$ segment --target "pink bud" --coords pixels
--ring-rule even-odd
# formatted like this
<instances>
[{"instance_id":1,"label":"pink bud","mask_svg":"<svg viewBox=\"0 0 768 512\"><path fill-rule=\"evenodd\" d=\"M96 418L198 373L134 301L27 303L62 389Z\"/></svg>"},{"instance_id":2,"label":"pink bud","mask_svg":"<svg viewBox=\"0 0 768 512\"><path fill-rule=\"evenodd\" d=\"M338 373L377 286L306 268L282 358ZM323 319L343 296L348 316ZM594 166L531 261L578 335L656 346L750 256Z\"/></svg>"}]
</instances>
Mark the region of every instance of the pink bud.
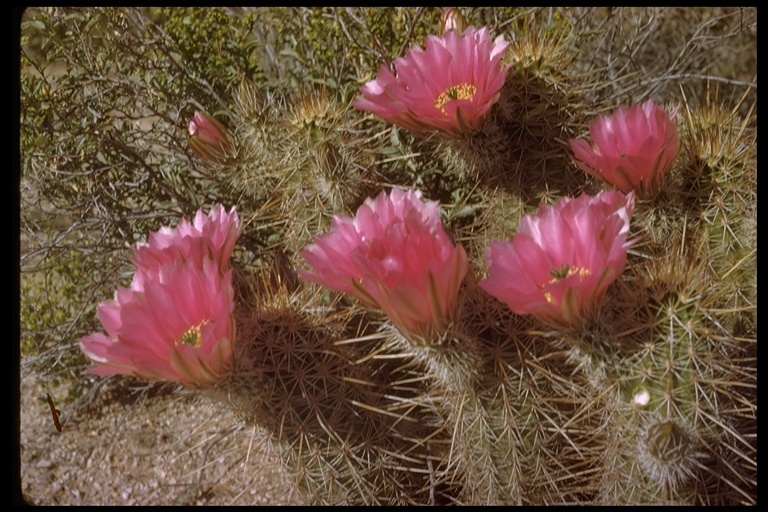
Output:
<instances>
[{"instance_id":1,"label":"pink bud","mask_svg":"<svg viewBox=\"0 0 768 512\"><path fill-rule=\"evenodd\" d=\"M226 128L218 121L214 118L204 113L196 111L192 119L188 125L188 130L189 134L188 139L190 147L201 159L215 161L223 158L227 156L231 148Z\"/></svg>"},{"instance_id":2,"label":"pink bud","mask_svg":"<svg viewBox=\"0 0 768 512\"><path fill-rule=\"evenodd\" d=\"M440 22L440 36L450 30L454 30L460 35L467 27L467 21L461 13L458 8L450 7L443 11Z\"/></svg>"}]
</instances>

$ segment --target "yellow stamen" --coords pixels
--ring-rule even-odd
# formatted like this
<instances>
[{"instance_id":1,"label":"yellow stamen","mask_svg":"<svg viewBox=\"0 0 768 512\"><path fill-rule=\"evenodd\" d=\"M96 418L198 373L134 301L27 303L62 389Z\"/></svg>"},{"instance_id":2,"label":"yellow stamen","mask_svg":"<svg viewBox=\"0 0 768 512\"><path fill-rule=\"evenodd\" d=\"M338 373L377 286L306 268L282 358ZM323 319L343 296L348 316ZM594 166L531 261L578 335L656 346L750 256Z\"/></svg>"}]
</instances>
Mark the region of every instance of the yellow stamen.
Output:
<instances>
[{"instance_id":1,"label":"yellow stamen","mask_svg":"<svg viewBox=\"0 0 768 512\"><path fill-rule=\"evenodd\" d=\"M202 340L201 329L200 331L201 326L211 323L211 320L204 320L195 326L191 327L180 336L175 342L176 345L186 344L187 345L191 345L195 347L200 347Z\"/></svg>"},{"instance_id":2,"label":"yellow stamen","mask_svg":"<svg viewBox=\"0 0 768 512\"><path fill-rule=\"evenodd\" d=\"M435 108L439 109L445 115L446 111L444 107L445 104L452 100L473 100L474 96L477 91L477 87L475 85L467 83L462 83L462 84L451 86L440 94L435 101Z\"/></svg>"}]
</instances>

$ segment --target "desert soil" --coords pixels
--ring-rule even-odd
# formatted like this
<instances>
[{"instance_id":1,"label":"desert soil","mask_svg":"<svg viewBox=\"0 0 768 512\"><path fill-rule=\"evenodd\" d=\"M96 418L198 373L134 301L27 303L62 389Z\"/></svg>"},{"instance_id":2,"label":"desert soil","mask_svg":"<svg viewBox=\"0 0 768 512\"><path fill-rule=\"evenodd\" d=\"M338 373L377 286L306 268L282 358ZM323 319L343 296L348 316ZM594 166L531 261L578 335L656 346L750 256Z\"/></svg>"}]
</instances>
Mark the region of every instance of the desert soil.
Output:
<instances>
[{"instance_id":1,"label":"desert soil","mask_svg":"<svg viewBox=\"0 0 768 512\"><path fill-rule=\"evenodd\" d=\"M20 482L23 502L36 505L215 505L294 504L297 498L284 471L258 431L242 422L223 406L197 394L188 394L168 386L137 390L138 381L111 379L76 403L66 403L66 388L51 388L33 375L22 376L20 383L19 415L20 441ZM47 393L52 396L60 413L62 432L57 432L47 400Z\"/></svg>"}]
</instances>

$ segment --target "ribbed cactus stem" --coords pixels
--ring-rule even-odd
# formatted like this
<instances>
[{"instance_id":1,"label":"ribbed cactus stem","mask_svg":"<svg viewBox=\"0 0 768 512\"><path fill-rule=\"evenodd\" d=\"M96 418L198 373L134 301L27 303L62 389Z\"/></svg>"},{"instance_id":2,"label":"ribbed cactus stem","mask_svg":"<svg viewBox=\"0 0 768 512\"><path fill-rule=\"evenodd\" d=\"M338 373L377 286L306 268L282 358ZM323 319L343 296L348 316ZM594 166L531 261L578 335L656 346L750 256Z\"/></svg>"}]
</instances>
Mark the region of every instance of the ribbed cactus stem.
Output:
<instances>
[{"instance_id":1,"label":"ribbed cactus stem","mask_svg":"<svg viewBox=\"0 0 768 512\"><path fill-rule=\"evenodd\" d=\"M462 333L453 331L447 333L438 340L439 344L425 345L413 345L405 339L400 340L401 349L422 368L428 381L427 393L444 423L444 427L450 439L444 469L447 478L454 480L459 479L463 487L462 503L479 505L505 502L504 491L499 484L495 468L494 454L497 449L497 435L493 430L489 414L479 394L482 388L480 380L483 362L482 352L477 340Z\"/></svg>"}]
</instances>

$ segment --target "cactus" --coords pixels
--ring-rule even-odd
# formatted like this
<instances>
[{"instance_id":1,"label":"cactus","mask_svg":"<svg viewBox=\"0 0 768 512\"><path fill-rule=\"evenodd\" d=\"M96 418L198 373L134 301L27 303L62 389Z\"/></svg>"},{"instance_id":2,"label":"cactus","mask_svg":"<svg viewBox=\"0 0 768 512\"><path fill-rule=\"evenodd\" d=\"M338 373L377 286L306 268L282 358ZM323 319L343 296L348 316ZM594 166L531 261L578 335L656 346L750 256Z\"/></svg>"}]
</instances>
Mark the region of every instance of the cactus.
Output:
<instances>
[{"instance_id":1,"label":"cactus","mask_svg":"<svg viewBox=\"0 0 768 512\"><path fill-rule=\"evenodd\" d=\"M343 298L327 298L304 283L301 293L309 293L279 313L262 305L238 324L251 326L242 345L268 352L244 358L249 378L251 420L269 426L287 447L286 458L311 502L406 503L720 503L744 498L718 490L716 475L737 494L749 495L756 447L744 420L754 415L754 306L753 240L754 156L746 139L748 123L711 107L698 115L687 103L687 153L661 198L640 202L633 232L644 240L631 256L625 276L611 290L607 305L593 323L582 329L558 329L515 317L474 285L483 266L477 262L488 239L512 234L517 219L540 197L574 195L590 184L588 176L575 172L560 141L575 133L588 117L570 69L566 38L546 38L528 25L506 56L512 66L498 101L479 130L464 136L417 136L412 142L420 153L437 156L454 178L435 192L450 197L474 181L478 188L444 209L458 240L468 242L474 270L462 289L458 317L449 332L425 345L413 345L378 312L368 311ZM305 150L296 152L306 158L319 146L305 128L334 110L328 103L305 103L302 112L314 107L312 120L292 129L259 126ZM679 182L694 173L700 176L696 198ZM327 212L350 211L353 201L327 202ZM736 335L727 308L745 310ZM703 142L715 139L725 146L718 154ZM317 158L306 172L325 172ZM719 271L741 265L722 279ZM298 108L282 108L297 120ZM499 221L512 214L511 227Z\"/></svg>"},{"instance_id":2,"label":"cactus","mask_svg":"<svg viewBox=\"0 0 768 512\"><path fill-rule=\"evenodd\" d=\"M584 72L576 17L559 14L551 21L521 13L502 63L509 68L499 97L475 130L459 133L409 133L348 107L342 91L312 86L300 90L268 89L244 78L228 112L231 146L228 156L206 164L225 180L244 214L246 235L264 242L264 251L238 263L235 256L237 341L233 372L206 394L233 407L243 422L269 432L274 446L305 501L311 504L754 504L757 484L756 373L756 131L754 110L744 97L728 106L715 94L700 105L685 95L664 99L679 102L680 151L658 195L638 200L629 232L639 240L629 251L624 271L607 291L599 310L582 327L555 325L532 316L516 314L477 285L485 275L484 251L490 242L514 236L521 218L541 205L607 187L575 166L566 140L586 133L595 114L618 106L594 86L601 76ZM454 241L464 246L471 261L448 329L418 343L372 305L300 278L301 250L330 229L333 215L352 215L364 199L392 186L421 188L428 199L440 199L444 224ZM474 9L465 13L469 25L487 13ZM334 35L353 12L337 13ZM649 91L639 88L628 95L637 102Z\"/></svg>"},{"instance_id":3,"label":"cactus","mask_svg":"<svg viewBox=\"0 0 768 512\"><path fill-rule=\"evenodd\" d=\"M306 87L303 91L287 96L279 92L265 93L256 89L245 77L239 88L236 104L237 118L234 130L239 141L238 152L230 166L224 165L219 169L248 200L260 205L260 215L267 220L269 235L265 237L277 247L284 247L291 256L312 241L312 236L327 228L332 214L351 211L365 196L365 191L371 187L361 170L371 167L373 156L364 154L365 147L357 140L355 124L357 120L347 112L322 89ZM294 215L305 220L300 223L291 221Z\"/></svg>"}]
</instances>

